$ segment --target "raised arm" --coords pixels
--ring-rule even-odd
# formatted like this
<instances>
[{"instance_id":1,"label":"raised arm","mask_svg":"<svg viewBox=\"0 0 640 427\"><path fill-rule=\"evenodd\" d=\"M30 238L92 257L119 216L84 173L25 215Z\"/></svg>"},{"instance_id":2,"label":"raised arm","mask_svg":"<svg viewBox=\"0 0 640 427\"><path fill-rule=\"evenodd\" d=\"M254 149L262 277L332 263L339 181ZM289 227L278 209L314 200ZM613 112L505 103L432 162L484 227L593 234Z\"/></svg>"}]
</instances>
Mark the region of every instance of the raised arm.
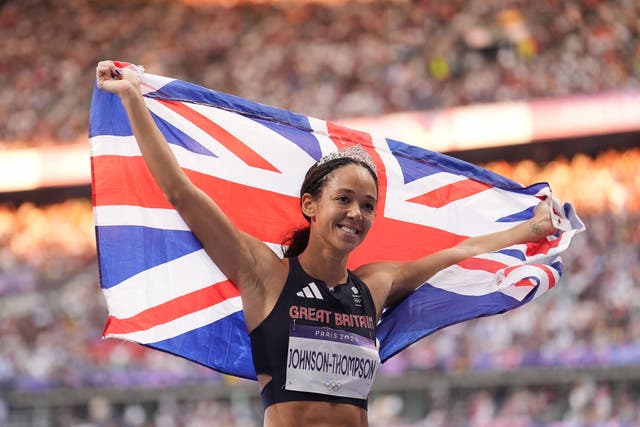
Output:
<instances>
[{"instance_id":1,"label":"raised arm","mask_svg":"<svg viewBox=\"0 0 640 427\"><path fill-rule=\"evenodd\" d=\"M494 251L517 244L535 242L555 232L551 217L551 201L545 200L536 207L532 218L509 229L489 234L469 238L450 248L445 249L413 261L405 262L392 262L374 263L363 266L356 271L364 281L370 285L379 314L383 308L396 304L438 272L460 261L480 254Z\"/></svg>"},{"instance_id":2,"label":"raised arm","mask_svg":"<svg viewBox=\"0 0 640 427\"><path fill-rule=\"evenodd\" d=\"M273 277L282 269L280 260L267 246L257 239L238 230L212 199L191 182L179 165L169 146L150 115L141 92L139 82L135 72L126 68L119 68L111 61L103 61L98 64L96 71L98 88L117 94L120 98L128 114L135 136L144 159L158 185L202 244L206 252L227 277L240 289L244 301L247 294L263 286L260 277ZM265 296L258 293L257 298Z\"/></svg>"}]
</instances>

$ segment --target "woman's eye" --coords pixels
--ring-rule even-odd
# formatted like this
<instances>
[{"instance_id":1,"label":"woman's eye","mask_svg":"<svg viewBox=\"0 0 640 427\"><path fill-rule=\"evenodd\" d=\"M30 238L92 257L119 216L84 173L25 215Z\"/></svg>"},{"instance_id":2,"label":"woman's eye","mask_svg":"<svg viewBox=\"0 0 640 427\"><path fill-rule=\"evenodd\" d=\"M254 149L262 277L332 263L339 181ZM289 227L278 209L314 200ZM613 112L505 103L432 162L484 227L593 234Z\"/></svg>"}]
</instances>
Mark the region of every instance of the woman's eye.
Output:
<instances>
[{"instance_id":1,"label":"woman's eye","mask_svg":"<svg viewBox=\"0 0 640 427\"><path fill-rule=\"evenodd\" d=\"M372 204L365 204L364 209L370 212L373 212L375 210L375 206Z\"/></svg>"}]
</instances>

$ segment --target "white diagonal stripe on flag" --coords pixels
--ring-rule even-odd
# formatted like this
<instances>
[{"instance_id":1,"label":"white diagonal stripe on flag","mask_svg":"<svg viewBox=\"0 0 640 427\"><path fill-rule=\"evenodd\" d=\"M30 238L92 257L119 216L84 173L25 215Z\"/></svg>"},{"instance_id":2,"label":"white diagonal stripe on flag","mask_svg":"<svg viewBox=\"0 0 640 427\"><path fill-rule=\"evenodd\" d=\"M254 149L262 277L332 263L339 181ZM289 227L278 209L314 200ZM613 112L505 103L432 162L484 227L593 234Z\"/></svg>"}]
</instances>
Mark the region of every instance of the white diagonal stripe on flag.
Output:
<instances>
[{"instance_id":1,"label":"white diagonal stripe on flag","mask_svg":"<svg viewBox=\"0 0 640 427\"><path fill-rule=\"evenodd\" d=\"M178 212L172 209L156 208L148 208L136 206L111 205L113 206L100 206L94 207L94 214L96 218L96 225L101 226L132 225L149 227L168 230L175 230L190 231L190 230Z\"/></svg>"},{"instance_id":2,"label":"white diagonal stripe on flag","mask_svg":"<svg viewBox=\"0 0 640 427\"><path fill-rule=\"evenodd\" d=\"M200 249L189 254L146 270L133 276L110 288L103 289L110 315L122 319L132 317L150 307L156 306L184 295L205 288L228 279L211 260L204 250ZM173 285L169 287L161 286L154 288L153 292L149 292L148 283L159 283L169 279ZM282 256L281 246L277 244L266 243L277 255Z\"/></svg>"},{"instance_id":3,"label":"white diagonal stripe on flag","mask_svg":"<svg viewBox=\"0 0 640 427\"><path fill-rule=\"evenodd\" d=\"M149 329L123 334L110 334L105 337L116 337L146 344L161 341L175 337L196 329L207 325L234 313L242 310L242 305L240 297L233 297L214 305L178 318L169 322L155 326Z\"/></svg>"},{"instance_id":4,"label":"white diagonal stripe on flag","mask_svg":"<svg viewBox=\"0 0 640 427\"><path fill-rule=\"evenodd\" d=\"M122 319L131 317L151 307L159 305L184 295L226 280L225 276L211 260L205 251L202 249L146 270L133 276L110 288L103 289L110 315ZM173 286L156 286L151 293L148 283L161 283L168 279Z\"/></svg>"}]
</instances>

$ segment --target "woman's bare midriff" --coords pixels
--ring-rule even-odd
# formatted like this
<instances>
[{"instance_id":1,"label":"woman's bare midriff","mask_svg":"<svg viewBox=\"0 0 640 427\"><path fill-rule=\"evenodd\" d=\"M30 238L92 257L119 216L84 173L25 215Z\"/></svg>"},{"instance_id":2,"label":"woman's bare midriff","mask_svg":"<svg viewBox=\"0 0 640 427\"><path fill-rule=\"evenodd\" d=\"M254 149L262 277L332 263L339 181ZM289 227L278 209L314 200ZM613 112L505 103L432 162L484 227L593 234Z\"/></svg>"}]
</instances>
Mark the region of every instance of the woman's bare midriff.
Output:
<instances>
[{"instance_id":1,"label":"woman's bare midriff","mask_svg":"<svg viewBox=\"0 0 640 427\"><path fill-rule=\"evenodd\" d=\"M265 410L264 417L264 427L297 427L301 426L310 427L333 427L337 426L350 427L368 427L367 412L363 409L356 406L342 403L338 403L307 401L297 401L295 402L285 402L272 405Z\"/></svg>"},{"instance_id":2,"label":"woman's bare midriff","mask_svg":"<svg viewBox=\"0 0 640 427\"><path fill-rule=\"evenodd\" d=\"M265 410L264 417L264 427L296 427L300 426L311 427L333 427L337 426L352 427L368 427L367 412L363 409L350 404L309 401L293 401L274 404L270 406ZM261 390L272 378L267 375L258 375L259 384Z\"/></svg>"}]
</instances>

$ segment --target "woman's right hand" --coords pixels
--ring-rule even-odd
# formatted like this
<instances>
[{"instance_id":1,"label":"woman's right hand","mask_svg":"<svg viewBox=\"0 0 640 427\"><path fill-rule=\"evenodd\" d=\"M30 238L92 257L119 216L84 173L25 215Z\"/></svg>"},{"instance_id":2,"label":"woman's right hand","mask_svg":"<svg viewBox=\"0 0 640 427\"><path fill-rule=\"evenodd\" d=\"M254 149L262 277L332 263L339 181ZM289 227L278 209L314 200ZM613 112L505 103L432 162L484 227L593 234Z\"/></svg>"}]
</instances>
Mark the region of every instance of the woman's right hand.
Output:
<instances>
[{"instance_id":1,"label":"woman's right hand","mask_svg":"<svg viewBox=\"0 0 640 427\"><path fill-rule=\"evenodd\" d=\"M102 61L98 63L96 70L96 80L98 88L108 91L115 94L122 95L129 91L133 91L136 93L140 93L140 85L138 75L132 70L127 67L120 68L112 61Z\"/></svg>"}]
</instances>

